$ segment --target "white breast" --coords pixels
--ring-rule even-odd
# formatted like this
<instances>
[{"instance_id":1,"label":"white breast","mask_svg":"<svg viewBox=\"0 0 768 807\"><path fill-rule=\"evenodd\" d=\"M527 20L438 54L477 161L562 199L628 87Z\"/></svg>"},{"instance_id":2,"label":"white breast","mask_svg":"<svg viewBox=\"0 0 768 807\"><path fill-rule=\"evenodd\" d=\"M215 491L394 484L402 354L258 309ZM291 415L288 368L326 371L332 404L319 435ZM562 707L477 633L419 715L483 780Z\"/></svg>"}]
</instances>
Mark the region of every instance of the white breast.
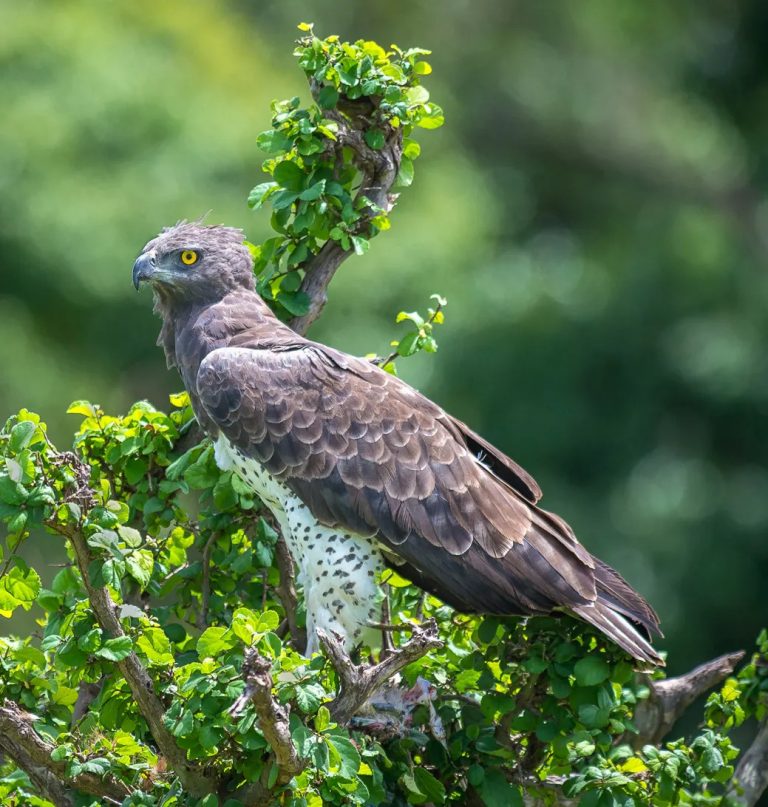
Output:
<instances>
[{"instance_id":1,"label":"white breast","mask_svg":"<svg viewBox=\"0 0 768 807\"><path fill-rule=\"evenodd\" d=\"M379 621L379 606L381 595L376 578L385 566L374 539L320 524L296 494L255 460L246 456L220 435L214 446L216 462L222 470L234 470L242 480L254 490L275 516L298 569L297 582L303 587L307 612L308 655L318 649L315 627L339 634L349 649L362 642L372 644L376 632L369 628L369 623Z\"/></svg>"}]
</instances>

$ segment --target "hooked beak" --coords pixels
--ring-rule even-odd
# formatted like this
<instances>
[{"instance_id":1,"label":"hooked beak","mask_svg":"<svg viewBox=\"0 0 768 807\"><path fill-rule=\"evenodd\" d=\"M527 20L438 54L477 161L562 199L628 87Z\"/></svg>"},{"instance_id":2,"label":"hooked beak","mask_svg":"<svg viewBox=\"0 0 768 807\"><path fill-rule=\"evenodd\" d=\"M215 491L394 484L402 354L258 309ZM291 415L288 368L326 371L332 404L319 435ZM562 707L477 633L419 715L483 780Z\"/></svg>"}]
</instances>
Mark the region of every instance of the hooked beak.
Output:
<instances>
[{"instance_id":1,"label":"hooked beak","mask_svg":"<svg viewBox=\"0 0 768 807\"><path fill-rule=\"evenodd\" d=\"M153 277L155 266L153 258L151 258L149 253L144 253L137 258L134 264L132 273L133 283L136 289L139 290L142 281L148 281Z\"/></svg>"}]
</instances>

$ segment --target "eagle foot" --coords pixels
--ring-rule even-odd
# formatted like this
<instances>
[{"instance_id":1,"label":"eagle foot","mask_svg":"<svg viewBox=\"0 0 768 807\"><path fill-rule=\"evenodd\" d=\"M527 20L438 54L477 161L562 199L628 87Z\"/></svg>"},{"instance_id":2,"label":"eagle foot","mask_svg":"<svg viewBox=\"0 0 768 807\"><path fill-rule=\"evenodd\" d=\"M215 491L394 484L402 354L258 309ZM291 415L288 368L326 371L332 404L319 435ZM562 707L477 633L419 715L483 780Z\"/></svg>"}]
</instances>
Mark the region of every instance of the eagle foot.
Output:
<instances>
[{"instance_id":1,"label":"eagle foot","mask_svg":"<svg viewBox=\"0 0 768 807\"><path fill-rule=\"evenodd\" d=\"M361 712L376 712L375 706L371 702L375 698L375 704L386 705L387 716L397 713L410 715L418 704L425 702L424 698L431 692L434 698L434 688L423 679L408 691L390 683L404 667L422 657L431 650L442 646L435 621L431 619L420 625L413 625L410 638L376 664L360 665L354 663L338 638L318 628L317 633L319 642L336 672L339 685L337 696L329 706L333 719L342 724L347 724ZM436 728L436 736L440 735L440 729Z\"/></svg>"}]
</instances>

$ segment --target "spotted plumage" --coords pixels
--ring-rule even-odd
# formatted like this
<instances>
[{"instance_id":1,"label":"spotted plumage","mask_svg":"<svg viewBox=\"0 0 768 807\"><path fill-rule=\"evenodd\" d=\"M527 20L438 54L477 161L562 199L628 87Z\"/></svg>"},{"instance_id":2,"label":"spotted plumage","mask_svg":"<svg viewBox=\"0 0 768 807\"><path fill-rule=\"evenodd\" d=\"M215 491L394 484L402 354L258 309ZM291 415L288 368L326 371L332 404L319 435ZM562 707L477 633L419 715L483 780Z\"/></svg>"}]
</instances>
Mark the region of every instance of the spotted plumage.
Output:
<instances>
[{"instance_id":1,"label":"spotted plumage","mask_svg":"<svg viewBox=\"0 0 768 807\"><path fill-rule=\"evenodd\" d=\"M649 632L658 632L658 619L648 604L615 572L583 548L566 522L536 505L542 493L533 478L515 462L407 384L366 361L303 338L278 321L254 290L251 257L238 230L183 224L165 231L147 245L134 266L134 281L150 280L163 324L159 340L171 365L179 368L199 422L215 442L220 463L237 471L274 512L298 567L305 593L310 637L319 625L337 630L350 645L363 638L368 616L376 611L375 573L386 563L461 611L501 614L541 614L564 610L592 623L638 660L656 664L661 660L648 641ZM195 254L195 265L181 265L181 252Z\"/></svg>"}]
</instances>

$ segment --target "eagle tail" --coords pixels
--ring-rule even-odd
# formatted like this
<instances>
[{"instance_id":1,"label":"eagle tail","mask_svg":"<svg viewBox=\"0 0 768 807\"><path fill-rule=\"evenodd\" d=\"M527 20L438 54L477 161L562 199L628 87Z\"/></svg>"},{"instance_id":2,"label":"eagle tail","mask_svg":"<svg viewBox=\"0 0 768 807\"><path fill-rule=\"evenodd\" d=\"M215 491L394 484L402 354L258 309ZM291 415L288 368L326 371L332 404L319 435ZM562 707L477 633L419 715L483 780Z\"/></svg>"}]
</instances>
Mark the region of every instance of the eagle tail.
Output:
<instances>
[{"instance_id":1,"label":"eagle tail","mask_svg":"<svg viewBox=\"0 0 768 807\"><path fill-rule=\"evenodd\" d=\"M618 573L606 564L595 557L595 576L597 599L591 603L571 606L572 612L597 628L638 661L650 666L664 666L664 660L649 642L652 634L661 635L657 615L650 606L638 593L634 591Z\"/></svg>"}]
</instances>

